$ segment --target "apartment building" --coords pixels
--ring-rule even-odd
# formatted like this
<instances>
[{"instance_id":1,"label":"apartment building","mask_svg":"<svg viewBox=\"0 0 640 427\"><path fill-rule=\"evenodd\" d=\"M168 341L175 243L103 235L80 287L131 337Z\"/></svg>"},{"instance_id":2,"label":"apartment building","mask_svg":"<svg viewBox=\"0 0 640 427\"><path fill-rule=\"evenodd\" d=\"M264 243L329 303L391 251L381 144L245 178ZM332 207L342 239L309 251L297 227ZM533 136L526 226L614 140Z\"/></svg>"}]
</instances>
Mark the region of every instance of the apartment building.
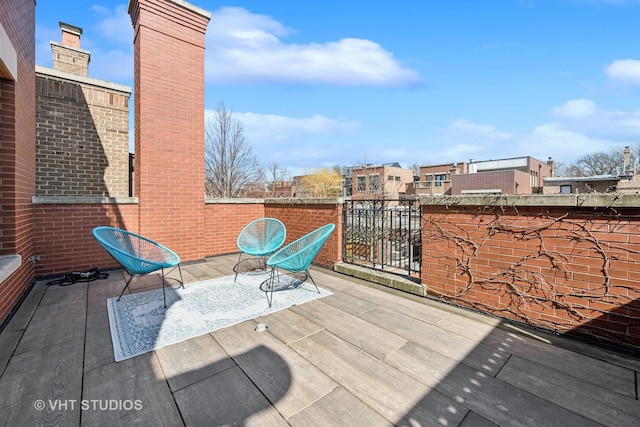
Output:
<instances>
[{"instance_id":1,"label":"apartment building","mask_svg":"<svg viewBox=\"0 0 640 427\"><path fill-rule=\"evenodd\" d=\"M412 183L407 189L407 195L450 195L473 194L533 194L542 193L543 178L553 176L553 161L550 157L546 163L531 157L527 156L512 158L478 161L472 159L468 162L421 166L419 179Z\"/></svg>"},{"instance_id":2,"label":"apartment building","mask_svg":"<svg viewBox=\"0 0 640 427\"><path fill-rule=\"evenodd\" d=\"M406 197L406 190L408 185L414 183L414 170L402 168L398 163L387 163L378 166L372 165L350 168L350 175L351 194L353 199L399 199Z\"/></svg>"}]
</instances>

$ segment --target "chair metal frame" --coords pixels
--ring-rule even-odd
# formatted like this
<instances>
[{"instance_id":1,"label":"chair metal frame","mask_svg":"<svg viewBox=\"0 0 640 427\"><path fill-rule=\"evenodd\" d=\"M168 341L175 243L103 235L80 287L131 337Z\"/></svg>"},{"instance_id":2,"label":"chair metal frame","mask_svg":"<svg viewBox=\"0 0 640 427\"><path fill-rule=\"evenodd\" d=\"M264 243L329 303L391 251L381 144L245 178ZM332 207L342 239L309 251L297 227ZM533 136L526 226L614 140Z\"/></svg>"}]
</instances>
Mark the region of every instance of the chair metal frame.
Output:
<instances>
[{"instance_id":1,"label":"chair metal frame","mask_svg":"<svg viewBox=\"0 0 640 427\"><path fill-rule=\"evenodd\" d=\"M121 266L129 275L128 279L122 272L127 283L118 297L118 302L128 287L131 294L129 286L133 277L145 275L160 270L162 279L164 307L166 308L166 276L177 268L180 276L179 284L184 288L184 283L180 266L180 257L172 250L152 240L131 232L117 228L106 226L101 226L93 229L92 234L97 241ZM164 269L169 269L166 274Z\"/></svg>"},{"instance_id":2,"label":"chair metal frame","mask_svg":"<svg viewBox=\"0 0 640 427\"><path fill-rule=\"evenodd\" d=\"M317 292L321 293L310 272L311 264L320 250L335 228L335 224L329 223L303 236L280 249L272 255L267 261L267 266L271 268L270 278L266 281L265 293L270 307L271 307L273 298L273 292L276 280L279 280L280 270L292 272L302 272L306 275L303 284L310 280L315 287Z\"/></svg>"},{"instance_id":3,"label":"chair metal frame","mask_svg":"<svg viewBox=\"0 0 640 427\"><path fill-rule=\"evenodd\" d=\"M243 255L247 255L258 258L266 270L266 261L268 256L272 254L283 244L286 239L286 227L280 220L273 218L259 218L248 223L239 234L237 240L237 246L240 252L237 262L233 269L235 273L234 282L235 282L239 273L240 265Z\"/></svg>"}]
</instances>

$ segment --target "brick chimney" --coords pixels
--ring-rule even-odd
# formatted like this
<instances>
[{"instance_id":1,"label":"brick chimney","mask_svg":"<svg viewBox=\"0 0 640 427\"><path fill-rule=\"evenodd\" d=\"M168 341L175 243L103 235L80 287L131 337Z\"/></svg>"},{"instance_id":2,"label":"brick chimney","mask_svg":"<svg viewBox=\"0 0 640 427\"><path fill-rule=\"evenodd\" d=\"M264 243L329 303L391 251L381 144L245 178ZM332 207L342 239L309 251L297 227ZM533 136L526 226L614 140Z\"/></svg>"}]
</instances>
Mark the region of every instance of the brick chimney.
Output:
<instances>
[{"instance_id":1,"label":"brick chimney","mask_svg":"<svg viewBox=\"0 0 640 427\"><path fill-rule=\"evenodd\" d=\"M82 29L72 25L61 22L58 23L62 31L62 36L61 43L51 42L51 46L53 55L53 68L62 71L84 76L88 76L88 67L90 59L90 52L80 49L80 38L82 34Z\"/></svg>"},{"instance_id":2,"label":"brick chimney","mask_svg":"<svg viewBox=\"0 0 640 427\"><path fill-rule=\"evenodd\" d=\"M624 172L625 174L629 174L634 173L633 168L633 166L631 162L631 151L629 146L624 147Z\"/></svg>"},{"instance_id":3,"label":"brick chimney","mask_svg":"<svg viewBox=\"0 0 640 427\"><path fill-rule=\"evenodd\" d=\"M547 164L550 168L550 176L553 177L555 176L555 163L551 156L550 158L549 156L547 163Z\"/></svg>"},{"instance_id":4,"label":"brick chimney","mask_svg":"<svg viewBox=\"0 0 640 427\"><path fill-rule=\"evenodd\" d=\"M203 246L191 243L200 239L206 226L204 222L204 150L205 130L204 73L205 33L211 14L182 0L130 0L129 10L134 30L134 77L135 193L138 198L139 233L174 249L184 261L204 258Z\"/></svg>"}]
</instances>

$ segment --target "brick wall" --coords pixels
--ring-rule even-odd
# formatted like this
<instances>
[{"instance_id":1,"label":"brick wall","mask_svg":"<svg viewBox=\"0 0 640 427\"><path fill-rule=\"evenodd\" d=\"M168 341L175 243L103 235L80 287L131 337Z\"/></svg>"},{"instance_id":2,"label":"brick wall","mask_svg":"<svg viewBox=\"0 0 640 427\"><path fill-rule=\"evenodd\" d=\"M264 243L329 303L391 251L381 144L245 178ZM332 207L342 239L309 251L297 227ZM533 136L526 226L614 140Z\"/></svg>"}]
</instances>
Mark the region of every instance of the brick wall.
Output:
<instances>
[{"instance_id":1,"label":"brick wall","mask_svg":"<svg viewBox=\"0 0 640 427\"><path fill-rule=\"evenodd\" d=\"M35 67L35 2L28 0L2 0L0 4L0 23L8 37L11 47L17 54L17 76L11 79L4 75L0 80L0 254L19 254L22 258L22 265L0 284L0 322L4 319L29 284L34 274L33 265L26 260L33 254L33 246L31 229L33 224L31 200L35 187L35 131L34 71Z\"/></svg>"},{"instance_id":2,"label":"brick wall","mask_svg":"<svg viewBox=\"0 0 640 427\"><path fill-rule=\"evenodd\" d=\"M336 228L316 257L313 263L332 269L334 264L342 261L342 205L337 199L325 202L312 200L308 201L288 198L289 202L281 202L276 199L269 199L265 205L265 216L279 219L284 223L287 231L286 245L308 233L328 223L334 223Z\"/></svg>"},{"instance_id":3,"label":"brick wall","mask_svg":"<svg viewBox=\"0 0 640 427\"><path fill-rule=\"evenodd\" d=\"M204 224L204 35L210 14L184 3L165 0L133 0L128 5L134 28L134 69L135 171L135 194L139 199L139 225L141 234L162 242L176 251L185 260L201 259L205 254L203 247L194 243L201 241Z\"/></svg>"},{"instance_id":4,"label":"brick wall","mask_svg":"<svg viewBox=\"0 0 640 427\"><path fill-rule=\"evenodd\" d=\"M91 233L92 229L98 226L108 225L134 232L138 231L137 216L138 204L92 203L83 203L79 204L36 204L33 209L34 215L34 222L33 229L35 250L42 260L36 264L36 276L48 276L69 273L76 271L86 271L92 268L115 268L119 266L95 240Z\"/></svg>"},{"instance_id":5,"label":"brick wall","mask_svg":"<svg viewBox=\"0 0 640 427\"><path fill-rule=\"evenodd\" d=\"M204 249L204 255L207 256L219 255L238 252L236 243L238 235L247 224L252 221L266 216L263 202L249 203L245 203L218 201L211 201L205 205L204 231L201 234L201 244Z\"/></svg>"},{"instance_id":6,"label":"brick wall","mask_svg":"<svg viewBox=\"0 0 640 427\"><path fill-rule=\"evenodd\" d=\"M429 295L500 316L553 330L626 345L640 347L640 273L637 267L640 257L640 218L635 207L605 207L613 200L604 200L601 207L580 208L578 203L574 206L557 207L521 205L514 199L506 202L480 203L476 206L462 206L454 201L447 206L423 204L422 281L427 287Z\"/></svg>"},{"instance_id":7,"label":"brick wall","mask_svg":"<svg viewBox=\"0 0 640 427\"><path fill-rule=\"evenodd\" d=\"M451 175L451 195L460 195L463 190L478 190L497 189L501 190L502 194L532 194L531 179L529 174L524 172L512 169L512 170L481 172L470 174Z\"/></svg>"},{"instance_id":8,"label":"brick wall","mask_svg":"<svg viewBox=\"0 0 640 427\"><path fill-rule=\"evenodd\" d=\"M129 192L128 174L129 168L128 152L129 114L128 104L130 93L123 90L117 90L93 84L97 80L88 78L73 81L74 76L62 74L54 70L38 67L36 82L36 138L37 142L36 163L36 194L42 196L94 196L127 197Z\"/></svg>"},{"instance_id":9,"label":"brick wall","mask_svg":"<svg viewBox=\"0 0 640 427\"><path fill-rule=\"evenodd\" d=\"M139 233L137 203L61 203L37 202L34 206L34 228L35 250L42 260L36 264L36 275L40 277L57 275L77 271L85 271L91 268L114 268L118 266L104 250L93 239L91 231L95 226L108 225ZM182 246L188 245L191 251L200 250L206 257L239 252L235 242L240 232L250 222L261 217L274 217L280 219L287 226L287 243L292 241L327 223L336 223L336 230L327 242L316 259L317 263L329 268L341 260L342 234L340 227L341 221L341 206L339 202L329 203L289 204L275 203L272 199L267 202L240 199L228 200L211 199L204 206L204 226L197 239L186 239ZM185 260L181 251L176 252ZM176 238L181 238L178 230Z\"/></svg>"}]
</instances>

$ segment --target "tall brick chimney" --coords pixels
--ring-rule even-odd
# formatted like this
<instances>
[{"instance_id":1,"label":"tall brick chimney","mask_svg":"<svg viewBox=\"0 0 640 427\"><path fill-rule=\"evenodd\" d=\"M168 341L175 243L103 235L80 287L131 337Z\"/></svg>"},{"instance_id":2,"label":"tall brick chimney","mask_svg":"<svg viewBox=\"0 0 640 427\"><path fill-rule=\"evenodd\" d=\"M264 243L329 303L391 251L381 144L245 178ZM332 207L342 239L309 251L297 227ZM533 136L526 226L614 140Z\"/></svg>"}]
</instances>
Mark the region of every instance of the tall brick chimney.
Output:
<instances>
[{"instance_id":1,"label":"tall brick chimney","mask_svg":"<svg viewBox=\"0 0 640 427\"><path fill-rule=\"evenodd\" d=\"M138 199L139 233L172 248L185 260L202 259L205 255L201 246L193 243L202 239L205 225L204 220L204 56L205 48L204 37L211 14L182 0L130 0L129 11L134 29L134 76L135 194Z\"/></svg>"},{"instance_id":2,"label":"tall brick chimney","mask_svg":"<svg viewBox=\"0 0 640 427\"><path fill-rule=\"evenodd\" d=\"M629 146L625 146L623 154L624 160L624 173L627 174L635 173L633 170L633 166L631 160L631 150Z\"/></svg>"},{"instance_id":3,"label":"tall brick chimney","mask_svg":"<svg viewBox=\"0 0 640 427\"><path fill-rule=\"evenodd\" d=\"M58 23L62 31L62 38L60 44L52 41L51 45L53 56L53 68L57 70L63 71L83 76L88 76L88 67L90 59L90 52L80 49L80 38L82 34L82 29L72 25L61 22Z\"/></svg>"}]
</instances>

